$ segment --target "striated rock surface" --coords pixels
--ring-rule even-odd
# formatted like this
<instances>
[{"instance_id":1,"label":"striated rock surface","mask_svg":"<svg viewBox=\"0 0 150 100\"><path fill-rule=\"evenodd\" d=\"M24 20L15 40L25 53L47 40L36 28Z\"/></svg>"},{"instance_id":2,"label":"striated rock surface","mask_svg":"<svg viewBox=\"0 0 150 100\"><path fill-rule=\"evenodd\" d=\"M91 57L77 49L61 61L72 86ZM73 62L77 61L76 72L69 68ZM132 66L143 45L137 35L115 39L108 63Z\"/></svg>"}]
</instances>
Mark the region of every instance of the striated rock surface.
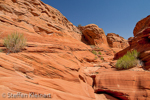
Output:
<instances>
[{"instance_id":1,"label":"striated rock surface","mask_svg":"<svg viewBox=\"0 0 150 100\"><path fill-rule=\"evenodd\" d=\"M141 31L145 30L145 28L150 27L150 15L148 16L147 17L140 20L136 25L133 31L134 36L135 36L141 33Z\"/></svg>"},{"instance_id":2,"label":"striated rock surface","mask_svg":"<svg viewBox=\"0 0 150 100\"><path fill-rule=\"evenodd\" d=\"M0 21L1 21L0 25L3 26L7 26L7 25L15 28L18 28L15 30L21 30L32 33L33 34L46 36L51 35L58 35L67 37L67 36L71 38L72 37L79 40L81 39L81 35L79 34L80 32L72 23L68 21L66 17L61 14L58 10L46 4L45 4L39 0L1 0L0 3ZM0 32L2 33L5 32L4 30ZM11 31L10 29L9 31Z\"/></svg>"},{"instance_id":3,"label":"striated rock surface","mask_svg":"<svg viewBox=\"0 0 150 100\"><path fill-rule=\"evenodd\" d=\"M0 54L0 100L3 100L2 94L6 93L5 100L9 100L7 93L17 94L19 91L23 94L29 94L31 92L37 94L51 94L51 99L54 100L106 100L106 96L104 95L95 94L92 86L94 85L93 80L90 75L88 75L84 69L88 69L87 72L95 66L106 66L99 63L103 62L111 61L114 55L112 50L107 46L106 48L107 41L106 37L103 31L97 27L97 26L93 28L94 32L99 32L99 36L95 38L97 42L94 43L99 43L98 39L102 39L99 41L103 42L100 47L97 51L103 53L100 55L96 55L92 53L92 48L81 42L81 32L70 22L56 9L44 3L39 0L1 0L0 3L0 48L2 51ZM3 40L7 35L17 31L19 33L23 33L27 40L27 45L24 50L18 53L11 53L8 55L6 55L7 51L3 44ZM39 98L30 98L28 97L27 100L36 100ZM19 100L22 98L10 98L13 100ZM106 65L107 69L112 66ZM40 100L45 100L45 98L40 98Z\"/></svg>"},{"instance_id":4,"label":"striated rock surface","mask_svg":"<svg viewBox=\"0 0 150 100\"><path fill-rule=\"evenodd\" d=\"M148 70L150 70L150 65L149 60L150 56L150 49L149 32L150 34L149 20L150 16L147 16L147 17L143 19L137 23L134 29L134 37L131 37L128 39L129 45L128 47L117 53L116 54L114 58L115 59L117 59L123 56L128 51L136 49L139 53L140 51L140 58L143 62L144 66L143 64L142 68L137 66L137 67L127 70L123 71L119 71L115 69L113 65L115 65L115 61L111 63L107 63L99 64L104 67L98 69L96 72L99 73L94 76L93 76L95 80L95 85L93 86L95 89L95 93L99 94L103 94L111 96L115 99L118 100L146 100L150 99L150 95L149 86L148 84L150 84L149 79L150 72ZM143 69L148 69L146 70Z\"/></svg>"},{"instance_id":5,"label":"striated rock surface","mask_svg":"<svg viewBox=\"0 0 150 100\"><path fill-rule=\"evenodd\" d=\"M74 100L80 100L78 99L85 100L92 100L95 98L93 88L88 84L88 80L90 80L90 77L85 76L84 74L80 73L79 69L81 68L80 62L76 59L72 57L72 54L66 53L26 53L12 54L6 55L5 53L1 53L0 56L0 70L0 81L1 79L0 88L0 94L6 93L11 92L9 93L17 94L17 92L21 92L23 94L28 94L31 92L33 92L37 94L48 94L50 93L52 97L52 100L60 100L64 99L69 100L69 99ZM40 100L45 100L44 98L40 98ZM7 100L11 99L6 97L6 100L9 99ZM1 96L0 99L4 99ZM29 100L31 99L33 98L29 98Z\"/></svg>"},{"instance_id":6,"label":"striated rock surface","mask_svg":"<svg viewBox=\"0 0 150 100\"><path fill-rule=\"evenodd\" d=\"M112 48L118 48L123 49L129 46L128 41L122 37L117 34L113 33L108 33L107 35L107 39L108 45Z\"/></svg>"},{"instance_id":7,"label":"striated rock surface","mask_svg":"<svg viewBox=\"0 0 150 100\"><path fill-rule=\"evenodd\" d=\"M96 100L92 84L93 80L88 76L87 76L81 72L82 67L86 66L93 67L90 63L95 62L95 55L90 52L91 48L83 43L77 40L81 39L80 31L70 22L57 10L49 5L45 4L39 0L1 0L0 3L0 49L4 50L0 54L0 100L3 100L2 94L6 93L5 100L9 100L7 93L17 94L17 92L21 92L23 94L28 94L32 92L36 94L51 94L51 100ZM27 40L27 45L23 51L18 53L11 53L8 55L6 55L6 49L3 44L3 40L7 35L17 31L19 33L23 33ZM36 99L45 100L45 98L29 98L28 96L27 100L32 100ZM10 98L13 100L20 100L23 98ZM83 56L77 56L81 54Z\"/></svg>"},{"instance_id":8,"label":"striated rock surface","mask_svg":"<svg viewBox=\"0 0 150 100\"><path fill-rule=\"evenodd\" d=\"M96 25L94 24L90 24L88 25L79 27L80 30L82 31L83 37L88 43L88 44L93 45L99 45L104 44L108 45L106 36L102 28L100 28Z\"/></svg>"},{"instance_id":9,"label":"striated rock surface","mask_svg":"<svg viewBox=\"0 0 150 100\"><path fill-rule=\"evenodd\" d=\"M31 93L38 94L51 94L51 100L105 100L132 99L130 100L138 99L142 100L149 99L149 72L146 72L140 69L136 70L135 69L127 71L116 71L115 66L116 60L113 60L114 54L117 51L121 50L122 48L110 48L108 45L106 36L103 30L96 25L92 24L85 26L80 29L77 28L70 22L56 9L44 3L39 0L0 0L0 49L2 50L0 53L0 100L21 100L23 98L8 98L7 93L17 94L19 91L23 94L27 94ZM8 55L6 55L7 51L3 44L3 40L9 33L16 32L23 33L27 40L27 45L24 50L18 53L11 53ZM143 41L140 41L140 43L147 43L143 47L142 49L138 49L139 44L134 41L141 37L135 38L135 37L130 39L130 46L123 51L128 50L133 47L145 52L141 52L141 58L149 64L147 60L149 57L148 45L148 41L146 42L145 41L148 35L147 33L143 35L138 34L142 37ZM30 100L44 100L48 98L43 98L29 97L23 99ZM81 42L83 38L89 43L86 44L94 45L94 48L91 47ZM5 99L1 96L6 92ZM150 32L146 29L141 33L146 32ZM81 29L82 31L84 37L81 37ZM116 40L119 38L114 36ZM146 47L147 51L144 51Z\"/></svg>"},{"instance_id":10,"label":"striated rock surface","mask_svg":"<svg viewBox=\"0 0 150 100\"><path fill-rule=\"evenodd\" d=\"M104 93L108 95L112 96L116 99L111 99L114 100L149 100L150 98L150 93L149 88L150 88L148 84L149 84L150 75L149 72L141 71L129 70L131 71L100 71L98 75L96 75L95 82L95 92L101 94L99 93Z\"/></svg>"}]
</instances>

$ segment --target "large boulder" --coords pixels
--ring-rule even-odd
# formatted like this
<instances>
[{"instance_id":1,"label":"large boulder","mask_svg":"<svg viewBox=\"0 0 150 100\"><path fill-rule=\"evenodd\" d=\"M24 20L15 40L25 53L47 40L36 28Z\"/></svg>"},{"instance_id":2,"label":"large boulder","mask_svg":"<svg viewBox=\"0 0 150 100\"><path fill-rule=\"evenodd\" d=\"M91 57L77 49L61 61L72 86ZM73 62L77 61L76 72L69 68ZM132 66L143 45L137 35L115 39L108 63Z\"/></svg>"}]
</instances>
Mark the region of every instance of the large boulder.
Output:
<instances>
[{"instance_id":1,"label":"large boulder","mask_svg":"<svg viewBox=\"0 0 150 100\"><path fill-rule=\"evenodd\" d=\"M108 45L106 36L103 29L98 27L98 26L94 24L90 24L85 26L80 27L81 32L82 30L83 36L88 43L88 44L93 45L99 45L104 44Z\"/></svg>"},{"instance_id":2,"label":"large boulder","mask_svg":"<svg viewBox=\"0 0 150 100\"><path fill-rule=\"evenodd\" d=\"M113 33L108 33L107 36L107 41L110 47L114 48L118 48L123 49L129 46L128 41L122 37L117 34Z\"/></svg>"}]
</instances>

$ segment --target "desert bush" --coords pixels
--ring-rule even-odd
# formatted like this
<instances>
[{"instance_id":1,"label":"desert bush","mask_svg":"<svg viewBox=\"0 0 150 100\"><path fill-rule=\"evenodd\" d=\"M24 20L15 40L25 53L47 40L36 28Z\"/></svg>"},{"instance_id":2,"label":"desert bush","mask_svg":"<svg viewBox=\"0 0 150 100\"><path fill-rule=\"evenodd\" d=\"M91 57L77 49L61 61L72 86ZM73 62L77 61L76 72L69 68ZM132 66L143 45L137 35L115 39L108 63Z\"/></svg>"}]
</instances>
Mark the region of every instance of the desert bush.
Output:
<instances>
[{"instance_id":1,"label":"desert bush","mask_svg":"<svg viewBox=\"0 0 150 100\"><path fill-rule=\"evenodd\" d=\"M96 55L97 55L97 52L94 50L92 50L92 53Z\"/></svg>"},{"instance_id":2,"label":"desert bush","mask_svg":"<svg viewBox=\"0 0 150 100\"><path fill-rule=\"evenodd\" d=\"M4 39L4 44L8 51L8 53L13 52L13 53L18 52L25 47L26 43L26 39L25 39L24 35L16 32L17 33L13 33L9 35L5 38Z\"/></svg>"},{"instance_id":3,"label":"desert bush","mask_svg":"<svg viewBox=\"0 0 150 100\"><path fill-rule=\"evenodd\" d=\"M104 60L103 56L102 58L101 56L101 60Z\"/></svg>"},{"instance_id":4,"label":"desert bush","mask_svg":"<svg viewBox=\"0 0 150 100\"><path fill-rule=\"evenodd\" d=\"M77 27L78 27L78 28L83 26L80 24L79 23Z\"/></svg>"},{"instance_id":5,"label":"desert bush","mask_svg":"<svg viewBox=\"0 0 150 100\"><path fill-rule=\"evenodd\" d=\"M82 25L80 24L77 26L76 26L79 30L81 32L77 32L82 35L83 35L82 30Z\"/></svg>"},{"instance_id":6,"label":"desert bush","mask_svg":"<svg viewBox=\"0 0 150 100\"><path fill-rule=\"evenodd\" d=\"M99 55L101 55L101 52L98 52Z\"/></svg>"},{"instance_id":7,"label":"desert bush","mask_svg":"<svg viewBox=\"0 0 150 100\"><path fill-rule=\"evenodd\" d=\"M99 57L95 56L95 60L96 59Z\"/></svg>"},{"instance_id":8,"label":"desert bush","mask_svg":"<svg viewBox=\"0 0 150 100\"><path fill-rule=\"evenodd\" d=\"M136 50L132 50L134 51L128 52L122 57L117 61L116 66L117 69L128 69L134 67L138 64L138 60L139 52L136 51Z\"/></svg>"},{"instance_id":9,"label":"desert bush","mask_svg":"<svg viewBox=\"0 0 150 100\"><path fill-rule=\"evenodd\" d=\"M2 48L1 50L0 48L0 53L3 52Z\"/></svg>"}]
</instances>

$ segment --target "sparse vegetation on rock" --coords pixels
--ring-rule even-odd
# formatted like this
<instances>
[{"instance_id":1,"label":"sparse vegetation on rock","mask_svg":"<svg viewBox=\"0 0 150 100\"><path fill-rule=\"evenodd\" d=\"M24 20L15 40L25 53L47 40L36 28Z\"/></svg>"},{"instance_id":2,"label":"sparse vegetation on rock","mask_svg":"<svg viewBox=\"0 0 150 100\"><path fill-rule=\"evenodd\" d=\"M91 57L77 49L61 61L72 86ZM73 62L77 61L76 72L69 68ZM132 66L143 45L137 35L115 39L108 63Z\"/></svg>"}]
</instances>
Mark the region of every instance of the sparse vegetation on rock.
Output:
<instances>
[{"instance_id":1,"label":"sparse vegetation on rock","mask_svg":"<svg viewBox=\"0 0 150 100\"><path fill-rule=\"evenodd\" d=\"M1 50L0 48L0 53L3 52L2 48Z\"/></svg>"},{"instance_id":2,"label":"sparse vegetation on rock","mask_svg":"<svg viewBox=\"0 0 150 100\"><path fill-rule=\"evenodd\" d=\"M103 56L102 58L101 56L101 60L104 60Z\"/></svg>"},{"instance_id":3,"label":"sparse vegetation on rock","mask_svg":"<svg viewBox=\"0 0 150 100\"><path fill-rule=\"evenodd\" d=\"M101 55L101 52L99 50L98 54Z\"/></svg>"},{"instance_id":4,"label":"sparse vegetation on rock","mask_svg":"<svg viewBox=\"0 0 150 100\"><path fill-rule=\"evenodd\" d=\"M138 64L138 59L137 59L139 55L139 54L140 53L135 50L134 50L130 52L129 51L122 57L117 61L116 66L117 69L128 69L134 67Z\"/></svg>"},{"instance_id":5,"label":"sparse vegetation on rock","mask_svg":"<svg viewBox=\"0 0 150 100\"><path fill-rule=\"evenodd\" d=\"M78 27L82 27L82 25L80 23L77 27L80 28Z\"/></svg>"},{"instance_id":6,"label":"sparse vegetation on rock","mask_svg":"<svg viewBox=\"0 0 150 100\"><path fill-rule=\"evenodd\" d=\"M97 55L97 52L94 50L92 50L92 53L96 55Z\"/></svg>"},{"instance_id":7,"label":"sparse vegetation on rock","mask_svg":"<svg viewBox=\"0 0 150 100\"><path fill-rule=\"evenodd\" d=\"M99 57L95 56L95 60L96 59Z\"/></svg>"},{"instance_id":8,"label":"sparse vegetation on rock","mask_svg":"<svg viewBox=\"0 0 150 100\"><path fill-rule=\"evenodd\" d=\"M9 35L5 38L4 39L4 44L8 51L8 53L13 52L13 53L18 52L25 47L26 43L26 40L23 34L19 33L15 32L17 33L13 33Z\"/></svg>"}]
</instances>

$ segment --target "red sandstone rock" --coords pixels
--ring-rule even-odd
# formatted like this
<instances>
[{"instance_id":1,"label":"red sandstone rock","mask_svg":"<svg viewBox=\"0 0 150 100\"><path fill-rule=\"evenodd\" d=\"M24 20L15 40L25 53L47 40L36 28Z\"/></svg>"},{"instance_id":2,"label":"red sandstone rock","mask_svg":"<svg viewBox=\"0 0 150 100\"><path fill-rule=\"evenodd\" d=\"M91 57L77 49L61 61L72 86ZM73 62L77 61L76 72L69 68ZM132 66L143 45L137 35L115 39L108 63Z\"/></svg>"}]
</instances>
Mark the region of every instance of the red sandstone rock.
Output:
<instances>
[{"instance_id":1,"label":"red sandstone rock","mask_svg":"<svg viewBox=\"0 0 150 100\"><path fill-rule=\"evenodd\" d=\"M0 17L1 25L10 26L10 24L12 29L13 27L13 30L9 30L10 32L14 31L18 30L16 31L22 30L31 33L35 35L46 35L44 36L52 35L56 35L67 36L71 38L73 37L74 38L80 40L81 38L80 32L72 23L68 21L66 17L61 14L58 10L46 4L45 4L39 0L27 0L29 1L23 0L15 0L15 2L12 0L1 0L0 3ZM2 33L5 32L4 30L0 32ZM15 29L16 28L18 29Z\"/></svg>"},{"instance_id":2,"label":"red sandstone rock","mask_svg":"<svg viewBox=\"0 0 150 100\"><path fill-rule=\"evenodd\" d=\"M102 28L99 28L97 25L93 24L88 24L90 25L82 26L80 29L82 32L84 36L84 37L89 44L92 45L99 45L104 44L108 45L106 36Z\"/></svg>"},{"instance_id":3,"label":"red sandstone rock","mask_svg":"<svg viewBox=\"0 0 150 100\"><path fill-rule=\"evenodd\" d=\"M1 81L0 86L5 86L4 87L0 87L1 93L2 94L3 92L6 93L10 92L15 93L20 92L29 94L28 93L32 92L44 94L45 93L51 93L53 99L67 99L75 100L79 99L86 100L84 99L90 100L94 97L95 99L94 92L91 86L87 84L88 80L87 82L88 77L86 75L83 79L79 77L80 73L78 71L81 66L80 62L77 59L73 58L71 54L63 53L22 53L16 54L14 53L7 55L3 53L0 53L0 66L1 64L0 70L1 68L0 75L0 79Z\"/></svg>"},{"instance_id":4,"label":"red sandstone rock","mask_svg":"<svg viewBox=\"0 0 150 100\"><path fill-rule=\"evenodd\" d=\"M0 55L0 100L4 99L1 94L10 92L15 94L18 92L20 92L28 94L32 92L43 94L47 94L50 93L52 97L52 100L94 100L95 96L94 91L92 87L92 79L79 71L83 66L83 63L79 60L78 60L74 54L74 52L78 52L83 51L84 57L80 59L85 58L91 60L90 53L91 48L78 40L81 40L81 35L79 30L70 22L56 9L44 3L39 0L0 0L0 33L1 31L0 38L0 47L3 51ZM16 32L23 33L27 40L27 45L23 51L18 53L11 53L8 55L6 55L6 49L3 45L3 40L9 33ZM86 60L83 62L88 65L92 65ZM28 100L33 100L38 98L28 98ZM12 100L21 100L15 98ZM40 100L45 100L44 98L40 98ZM6 98L6 100L10 98Z\"/></svg>"},{"instance_id":5,"label":"red sandstone rock","mask_svg":"<svg viewBox=\"0 0 150 100\"><path fill-rule=\"evenodd\" d=\"M98 45L93 48L92 49L92 50L97 51L97 55L100 51L102 55L111 56L113 56L114 55L113 48L110 48L108 45L104 44L100 44L102 45Z\"/></svg>"},{"instance_id":6,"label":"red sandstone rock","mask_svg":"<svg viewBox=\"0 0 150 100\"><path fill-rule=\"evenodd\" d=\"M132 43L132 39L135 37L131 37L127 39L129 40L128 41L129 45Z\"/></svg>"},{"instance_id":7,"label":"red sandstone rock","mask_svg":"<svg viewBox=\"0 0 150 100\"><path fill-rule=\"evenodd\" d=\"M101 73L98 76L97 74L96 83L96 91L105 91L112 94L113 95L122 99L128 100L133 100L137 99L141 100L150 99L150 95L149 97L150 91L148 90L149 88L149 83L148 79L150 74L149 73L149 72L142 69L143 68L149 70L150 70L150 48L149 34L150 32L150 16L147 16L147 17L139 21L136 25L133 32L134 36L135 37L130 37L128 40L130 46L117 53L116 54L114 58L114 59L118 59L127 53L127 51L136 50L141 53L139 57L141 61L142 59L143 65L141 69L141 66L137 66L137 68L130 69L129 71L124 71L116 72L118 71ZM108 78L111 77L111 79Z\"/></svg>"},{"instance_id":8,"label":"red sandstone rock","mask_svg":"<svg viewBox=\"0 0 150 100\"><path fill-rule=\"evenodd\" d=\"M107 40L110 47L115 48L119 48L123 49L129 46L128 41L122 37L114 33L108 33L107 36Z\"/></svg>"},{"instance_id":9,"label":"red sandstone rock","mask_svg":"<svg viewBox=\"0 0 150 100\"><path fill-rule=\"evenodd\" d=\"M139 53L140 51L140 58L144 63L144 67L145 69L149 69L150 67L149 59L150 61L149 55L150 53L146 52L150 50L150 42L149 38L150 26L149 28L150 19L149 21L150 16L147 16L147 17L139 21L136 25L134 29L134 37L128 39L129 41L130 46L123 50L119 52L115 55L114 59L117 59L121 57L125 54L126 54L127 51L134 50L134 49L138 51Z\"/></svg>"},{"instance_id":10,"label":"red sandstone rock","mask_svg":"<svg viewBox=\"0 0 150 100\"><path fill-rule=\"evenodd\" d=\"M140 32L144 30L146 29L144 28L150 27L150 15L148 16L147 17L140 20L136 25L133 31L134 36L138 35L139 33Z\"/></svg>"},{"instance_id":11,"label":"red sandstone rock","mask_svg":"<svg viewBox=\"0 0 150 100\"><path fill-rule=\"evenodd\" d=\"M94 89L91 87L96 86L95 91L103 89L102 91L106 91L106 93L108 89L110 92L115 91L114 94L117 96L121 94L127 94L127 98L133 98L141 100L146 97L149 98L149 93L148 89L149 87L148 76L149 76L148 72L133 72L132 74L132 70L128 72L116 72L114 66L117 61L112 61L113 56L115 52L112 51L118 51L121 49L111 48L108 45L107 40L103 30L94 24L83 27L82 31L84 35L89 42L89 44L98 45L93 49L97 52L101 51L101 55L95 55L91 53L92 49L91 47L77 40L81 40L81 32L70 22L56 9L44 3L39 0L1 0L0 3L0 49L3 49L3 51L0 55L0 100L4 100L1 95L8 92L16 94L18 92L29 94L31 92L43 94L51 94L53 100L106 100L107 95L94 94ZM8 55L6 55L6 49L3 44L3 38L9 34L16 31L24 34L27 39L27 46L22 52L16 53L11 53ZM147 62L147 67L149 64L148 60L149 56L148 47L147 51L143 52L141 56L142 60ZM133 38L131 41L131 45L134 47L137 39ZM149 36L144 33L150 32L148 27L144 32L143 38ZM28 100L37 100L37 98L28 98ZM96 76L96 84L92 78ZM145 39L138 43L145 43ZM11 100L20 100L20 98L15 98ZM121 95L121 98L125 98L126 95ZM109 98L115 100L115 98L110 96ZM142 49L146 48L147 45L144 45ZM45 100L44 98L40 98L40 100ZM10 100L7 97L5 100ZM135 90L135 97L133 96ZM92 38L88 37L89 34ZM134 79L138 80L133 82ZM118 84L121 86L118 88ZM127 91L123 91L124 88ZM132 77L134 74L135 78ZM130 81L125 81L129 79L128 76ZM130 49L129 47L126 49ZM131 72L131 76L129 72Z\"/></svg>"},{"instance_id":12,"label":"red sandstone rock","mask_svg":"<svg viewBox=\"0 0 150 100\"><path fill-rule=\"evenodd\" d=\"M149 84L149 80L150 76L149 72L142 71L138 70L136 71L132 70L132 71L101 71L97 76L96 74L95 83L95 92L98 93L106 93L112 96L121 100L134 100L138 99L141 100L150 99L149 93L150 94L149 88L150 88L148 84Z\"/></svg>"}]
</instances>

